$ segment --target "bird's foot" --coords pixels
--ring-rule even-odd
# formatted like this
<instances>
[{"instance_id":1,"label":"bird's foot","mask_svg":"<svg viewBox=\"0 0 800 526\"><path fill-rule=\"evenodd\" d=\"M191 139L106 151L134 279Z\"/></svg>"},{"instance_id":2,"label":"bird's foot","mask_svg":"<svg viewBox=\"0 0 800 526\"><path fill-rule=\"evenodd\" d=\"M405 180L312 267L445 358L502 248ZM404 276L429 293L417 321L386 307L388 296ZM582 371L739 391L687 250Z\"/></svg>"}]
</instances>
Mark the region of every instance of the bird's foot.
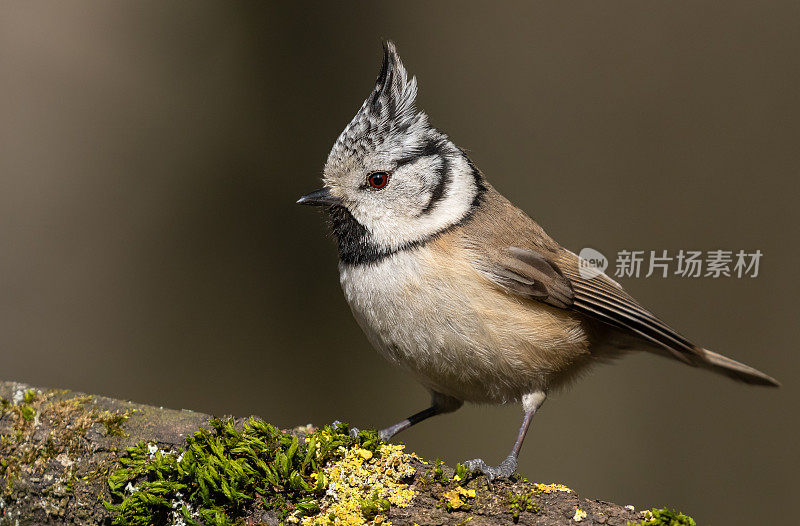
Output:
<instances>
[{"instance_id":1,"label":"bird's foot","mask_svg":"<svg viewBox=\"0 0 800 526\"><path fill-rule=\"evenodd\" d=\"M510 455L505 459L496 467L489 466L481 459L475 459L464 462L464 466L470 471L483 473L489 481L491 481L497 478L509 478L515 473L517 466L517 459L514 455Z\"/></svg>"},{"instance_id":2,"label":"bird's foot","mask_svg":"<svg viewBox=\"0 0 800 526\"><path fill-rule=\"evenodd\" d=\"M360 431L357 427L349 426L349 433L353 438L357 438L360 432ZM346 426L347 425L343 423L337 420L333 422L332 426L336 429Z\"/></svg>"}]
</instances>

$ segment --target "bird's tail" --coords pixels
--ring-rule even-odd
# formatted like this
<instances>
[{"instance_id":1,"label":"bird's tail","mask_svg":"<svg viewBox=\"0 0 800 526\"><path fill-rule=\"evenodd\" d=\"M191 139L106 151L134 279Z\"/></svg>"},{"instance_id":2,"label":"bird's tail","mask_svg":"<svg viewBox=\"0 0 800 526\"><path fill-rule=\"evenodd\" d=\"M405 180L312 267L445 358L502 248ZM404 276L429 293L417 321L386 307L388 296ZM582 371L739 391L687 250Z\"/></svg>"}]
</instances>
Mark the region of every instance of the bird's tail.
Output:
<instances>
[{"instance_id":1,"label":"bird's tail","mask_svg":"<svg viewBox=\"0 0 800 526\"><path fill-rule=\"evenodd\" d=\"M748 384L779 387L780 383L775 379L764 373L747 365L722 355L706 349L697 348L697 359L691 360L698 365L706 368L710 370Z\"/></svg>"}]
</instances>

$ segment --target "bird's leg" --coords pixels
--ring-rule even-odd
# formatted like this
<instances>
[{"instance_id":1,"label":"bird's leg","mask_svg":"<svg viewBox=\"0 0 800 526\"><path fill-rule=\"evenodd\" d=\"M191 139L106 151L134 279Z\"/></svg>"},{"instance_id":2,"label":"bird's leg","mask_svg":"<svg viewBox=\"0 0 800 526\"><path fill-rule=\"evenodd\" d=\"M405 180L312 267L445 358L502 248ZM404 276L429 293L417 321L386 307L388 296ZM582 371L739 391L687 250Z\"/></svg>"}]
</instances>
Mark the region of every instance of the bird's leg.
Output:
<instances>
[{"instance_id":1,"label":"bird's leg","mask_svg":"<svg viewBox=\"0 0 800 526\"><path fill-rule=\"evenodd\" d=\"M426 419L441 413L441 411L438 406L432 404L432 406L421 411L395 424L381 430L379 433L381 440L386 441L390 439L396 434Z\"/></svg>"},{"instance_id":2,"label":"bird's leg","mask_svg":"<svg viewBox=\"0 0 800 526\"><path fill-rule=\"evenodd\" d=\"M463 405L462 401L456 399L440 393L434 392L432 395L432 403L430 407L378 432L382 441L387 441L400 432L430 417L455 411Z\"/></svg>"},{"instance_id":3,"label":"bird's leg","mask_svg":"<svg viewBox=\"0 0 800 526\"><path fill-rule=\"evenodd\" d=\"M507 478L514 474L516 470L519 453L535 412L543 403L546 397L546 393L542 391L538 391L533 393L523 396L522 400L524 412L524 417L511 453L496 467L489 466L481 459L470 460L464 463L465 467L471 471L481 471L490 481L496 478Z\"/></svg>"}]
</instances>

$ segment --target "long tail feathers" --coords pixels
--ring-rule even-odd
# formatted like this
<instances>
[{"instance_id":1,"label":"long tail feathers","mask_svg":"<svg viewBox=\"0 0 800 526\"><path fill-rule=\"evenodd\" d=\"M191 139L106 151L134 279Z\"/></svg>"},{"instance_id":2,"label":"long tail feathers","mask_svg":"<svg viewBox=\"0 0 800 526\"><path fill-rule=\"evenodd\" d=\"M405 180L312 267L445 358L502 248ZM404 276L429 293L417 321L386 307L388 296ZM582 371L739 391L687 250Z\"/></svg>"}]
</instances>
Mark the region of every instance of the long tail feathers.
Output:
<instances>
[{"instance_id":1,"label":"long tail feathers","mask_svg":"<svg viewBox=\"0 0 800 526\"><path fill-rule=\"evenodd\" d=\"M780 383L776 380L768 375L757 370L745 364L741 363L722 355L706 349L698 349L698 354L696 362L699 366L707 368L715 372L726 375L734 379L748 384L779 387Z\"/></svg>"}]
</instances>

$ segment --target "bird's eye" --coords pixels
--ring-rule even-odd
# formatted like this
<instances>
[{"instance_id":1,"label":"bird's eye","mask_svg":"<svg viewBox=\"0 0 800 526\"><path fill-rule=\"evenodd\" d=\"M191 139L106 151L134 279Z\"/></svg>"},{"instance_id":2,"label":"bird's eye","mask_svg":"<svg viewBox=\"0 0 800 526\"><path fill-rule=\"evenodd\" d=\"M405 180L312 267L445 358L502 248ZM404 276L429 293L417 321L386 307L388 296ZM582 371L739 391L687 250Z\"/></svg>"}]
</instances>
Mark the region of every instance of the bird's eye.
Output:
<instances>
[{"instance_id":1,"label":"bird's eye","mask_svg":"<svg viewBox=\"0 0 800 526\"><path fill-rule=\"evenodd\" d=\"M386 187L388 183L390 176L389 172L383 171L377 171L369 174L367 178L367 182L369 186L373 189L380 190Z\"/></svg>"}]
</instances>

